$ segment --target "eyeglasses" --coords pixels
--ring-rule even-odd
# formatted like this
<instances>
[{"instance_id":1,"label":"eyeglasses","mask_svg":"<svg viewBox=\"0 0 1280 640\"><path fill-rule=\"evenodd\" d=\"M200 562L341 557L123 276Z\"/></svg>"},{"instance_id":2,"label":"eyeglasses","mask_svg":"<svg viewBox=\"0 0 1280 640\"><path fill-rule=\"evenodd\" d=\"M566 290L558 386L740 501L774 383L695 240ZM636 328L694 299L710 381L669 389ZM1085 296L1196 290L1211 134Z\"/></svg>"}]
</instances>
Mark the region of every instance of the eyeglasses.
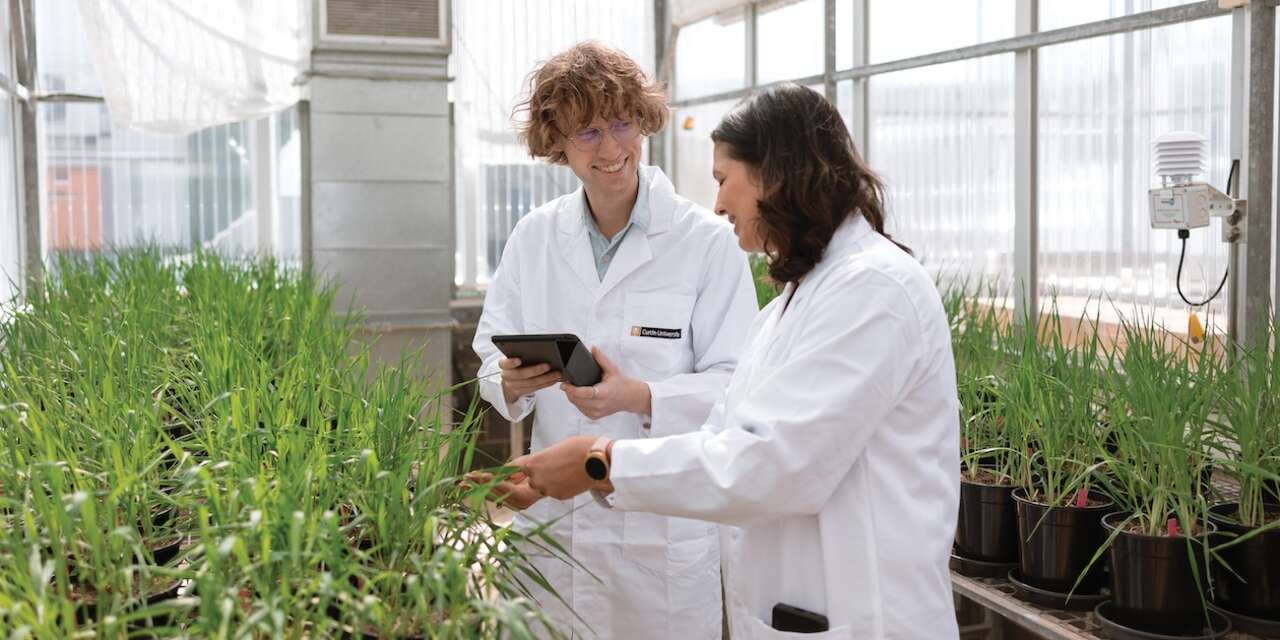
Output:
<instances>
[{"instance_id":1,"label":"eyeglasses","mask_svg":"<svg viewBox=\"0 0 1280 640\"><path fill-rule=\"evenodd\" d=\"M572 144L580 151L592 151L599 147L604 138L605 132L598 128L591 127L582 130L569 137ZM625 143L635 138L639 132L639 128L632 121L615 121L606 131L619 143Z\"/></svg>"}]
</instances>

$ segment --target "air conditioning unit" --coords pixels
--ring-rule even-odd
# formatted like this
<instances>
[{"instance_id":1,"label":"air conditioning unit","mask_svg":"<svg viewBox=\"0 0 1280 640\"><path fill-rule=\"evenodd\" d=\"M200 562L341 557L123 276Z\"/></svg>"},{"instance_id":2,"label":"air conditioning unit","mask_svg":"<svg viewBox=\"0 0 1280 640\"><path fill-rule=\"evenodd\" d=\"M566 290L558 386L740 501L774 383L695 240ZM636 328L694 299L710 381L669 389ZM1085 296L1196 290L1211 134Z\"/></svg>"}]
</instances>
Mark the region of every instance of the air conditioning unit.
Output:
<instances>
[{"instance_id":1,"label":"air conditioning unit","mask_svg":"<svg viewBox=\"0 0 1280 640\"><path fill-rule=\"evenodd\" d=\"M319 36L321 41L334 44L383 45L448 49L449 43L448 8L449 0L318 0Z\"/></svg>"}]
</instances>

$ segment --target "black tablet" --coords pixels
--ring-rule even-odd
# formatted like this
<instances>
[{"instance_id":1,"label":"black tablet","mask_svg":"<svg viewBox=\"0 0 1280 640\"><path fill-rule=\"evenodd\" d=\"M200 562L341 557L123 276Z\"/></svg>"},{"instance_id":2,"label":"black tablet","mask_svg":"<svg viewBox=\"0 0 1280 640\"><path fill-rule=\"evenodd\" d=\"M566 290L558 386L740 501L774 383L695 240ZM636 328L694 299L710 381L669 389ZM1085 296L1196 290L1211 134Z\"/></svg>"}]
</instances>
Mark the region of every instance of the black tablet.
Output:
<instances>
[{"instance_id":1,"label":"black tablet","mask_svg":"<svg viewBox=\"0 0 1280 640\"><path fill-rule=\"evenodd\" d=\"M508 358L519 358L523 366L546 363L550 365L550 370L562 372L564 380L575 386L590 386L600 382L603 373L587 348L574 334L513 334L509 335L493 335L492 343Z\"/></svg>"}]
</instances>

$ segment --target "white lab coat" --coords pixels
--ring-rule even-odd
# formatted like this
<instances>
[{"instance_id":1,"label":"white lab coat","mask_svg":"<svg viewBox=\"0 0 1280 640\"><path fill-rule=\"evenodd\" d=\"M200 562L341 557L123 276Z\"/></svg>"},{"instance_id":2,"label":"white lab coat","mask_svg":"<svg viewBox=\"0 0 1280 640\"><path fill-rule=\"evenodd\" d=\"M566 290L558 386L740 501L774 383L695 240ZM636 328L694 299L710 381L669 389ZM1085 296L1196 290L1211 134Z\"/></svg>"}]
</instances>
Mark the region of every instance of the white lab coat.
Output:
<instances>
[{"instance_id":1,"label":"white lab coat","mask_svg":"<svg viewBox=\"0 0 1280 640\"><path fill-rule=\"evenodd\" d=\"M503 417L519 421L536 408L531 444L534 452L572 435L607 435L613 438L645 438L689 432L700 428L727 385L757 306L749 267L730 226L710 212L676 195L669 180L656 168L642 166L649 184L649 229L634 227L625 235L602 282L595 267L584 217L585 200L581 189L533 210L515 226L487 295L473 346L482 360L480 393ZM549 530L594 577L561 561L542 559L536 564L557 592L586 622L579 621L552 596L535 589L541 607L565 629L590 638L720 638L721 628L719 553L714 524L650 514L610 511L585 494L569 502L545 498L517 518L515 526L526 531L533 522L555 522ZM587 346L597 346L628 375L649 381L653 419L623 411L595 422L585 418L556 385L508 405L503 397L497 362L502 356L490 341L494 334L564 332L577 334ZM681 330L679 339L638 336L630 330L633 326Z\"/></svg>"},{"instance_id":2,"label":"white lab coat","mask_svg":"<svg viewBox=\"0 0 1280 640\"><path fill-rule=\"evenodd\" d=\"M948 325L940 298L925 269L858 217L840 226L823 259L796 289L791 285L757 317L728 390L702 430L672 438L618 441L611 452L614 509L669 514L720 522L727 611L734 640L788 638L929 640L958 637L947 565L957 517L959 494L959 438L958 403ZM797 636L770 628L772 607L779 602L827 615L831 630L823 634ZM794 288L795 296L784 314L783 302Z\"/></svg>"}]
</instances>

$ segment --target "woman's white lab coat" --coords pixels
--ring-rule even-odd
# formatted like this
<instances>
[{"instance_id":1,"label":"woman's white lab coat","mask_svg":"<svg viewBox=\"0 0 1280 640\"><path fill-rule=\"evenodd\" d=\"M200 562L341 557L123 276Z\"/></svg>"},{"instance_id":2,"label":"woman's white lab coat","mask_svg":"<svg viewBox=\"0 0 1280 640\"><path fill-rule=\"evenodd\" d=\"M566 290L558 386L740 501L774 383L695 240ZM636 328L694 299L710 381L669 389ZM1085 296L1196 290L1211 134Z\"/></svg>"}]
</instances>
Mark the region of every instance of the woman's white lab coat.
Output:
<instances>
[{"instance_id":1,"label":"woman's white lab coat","mask_svg":"<svg viewBox=\"0 0 1280 640\"><path fill-rule=\"evenodd\" d=\"M487 294L473 347L482 359L480 393L507 419L520 420L536 408L531 444L534 452L570 436L599 434L619 438L645 438L689 432L700 427L723 392L734 369L757 305L747 260L728 224L676 194L669 180L655 167L640 167L647 179L650 217L647 231L635 226L626 234L601 282L589 244L582 189L537 208L518 223L505 248L499 269ZM516 519L518 529L556 520L550 531L592 575L557 560L540 560L536 566L585 623L574 618L555 598L536 590L540 605L568 631L604 638L719 638L721 634L719 553L714 524L645 513L624 513L603 508L586 495L568 502L544 498ZM584 417L556 385L506 405L496 363L502 357L489 338L497 333L574 332L589 346L599 346L627 375L650 382L653 418L623 411L595 422ZM680 337L643 336L635 327L677 330Z\"/></svg>"},{"instance_id":2,"label":"woman's white lab coat","mask_svg":"<svg viewBox=\"0 0 1280 640\"><path fill-rule=\"evenodd\" d=\"M915 260L876 232L859 216L839 227L822 261L797 287L789 286L756 320L727 393L701 431L671 438L615 442L611 473L614 509L660 513L719 522L730 633L736 639L811 638L931 640L958 636L947 564L958 511L959 475L958 403L948 323L932 278ZM827 615L831 630L823 635L793 635L770 628L771 609L779 602ZM784 314L782 305L794 288L794 297Z\"/></svg>"}]
</instances>

